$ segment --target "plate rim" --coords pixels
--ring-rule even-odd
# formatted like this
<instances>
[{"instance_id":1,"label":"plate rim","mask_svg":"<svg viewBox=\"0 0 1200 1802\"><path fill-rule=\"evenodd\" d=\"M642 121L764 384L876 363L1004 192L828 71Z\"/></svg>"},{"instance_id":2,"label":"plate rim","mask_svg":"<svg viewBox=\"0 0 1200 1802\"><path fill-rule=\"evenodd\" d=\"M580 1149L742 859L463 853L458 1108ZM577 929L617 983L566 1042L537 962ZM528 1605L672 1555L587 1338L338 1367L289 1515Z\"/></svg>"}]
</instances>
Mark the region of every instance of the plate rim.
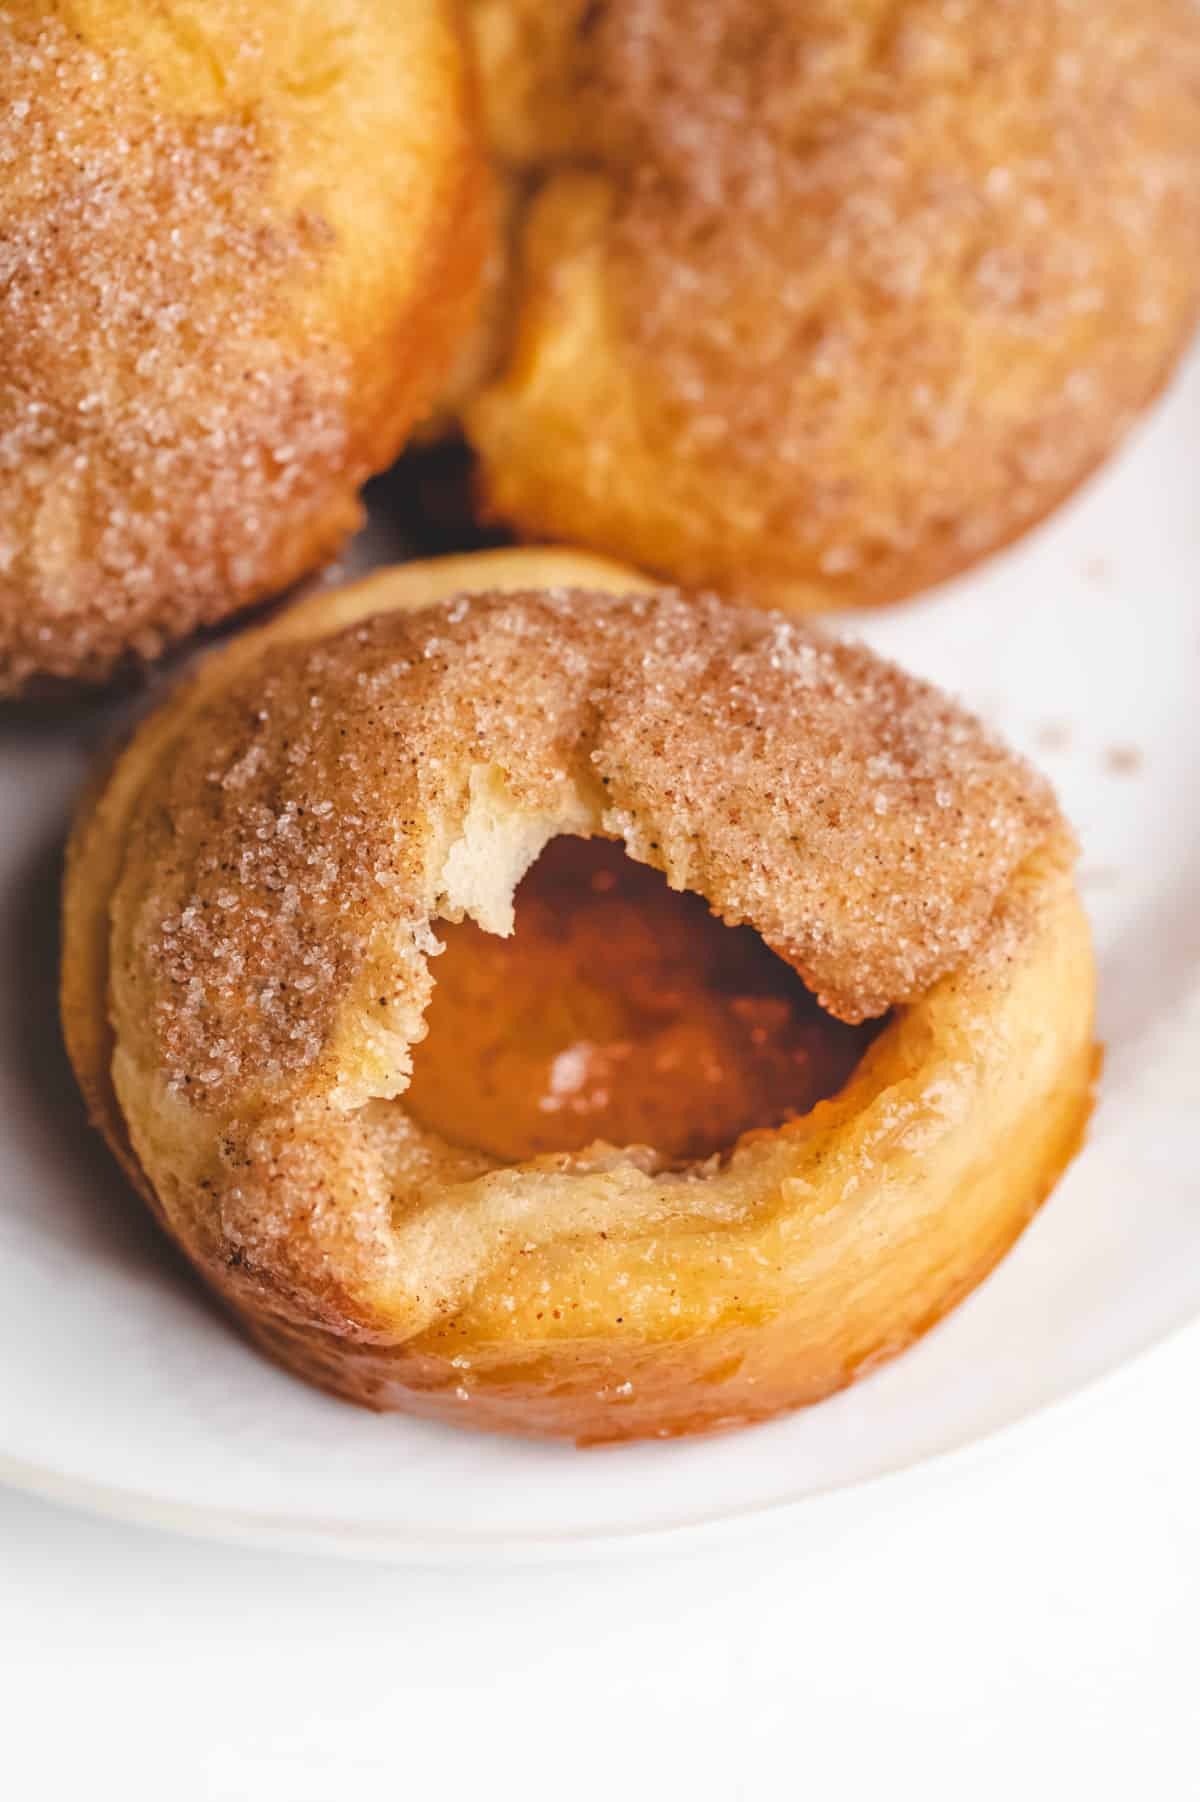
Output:
<instances>
[{"instance_id":1,"label":"plate rim","mask_svg":"<svg viewBox=\"0 0 1200 1802\"><path fill-rule=\"evenodd\" d=\"M638 1526L488 1533L411 1531L382 1521L359 1524L314 1516L307 1520L270 1510L232 1510L223 1506L165 1499L148 1492L95 1481L0 1452L0 1488L126 1527L150 1528L189 1540L285 1555L305 1555L402 1567L478 1568L491 1564L513 1567L595 1562L659 1550L685 1552L720 1536L733 1536L761 1523L777 1531L803 1510L815 1514L841 1506L864 1506L882 1490L928 1480L943 1482L975 1465L995 1461L1014 1450L1012 1441L1047 1432L1064 1414L1099 1408L1109 1387L1134 1376L1156 1353L1200 1331L1200 1307L1195 1306L1068 1392L1046 1399L1013 1418L939 1450L921 1453L871 1475L763 1501L736 1503L688 1518Z\"/></svg>"}]
</instances>

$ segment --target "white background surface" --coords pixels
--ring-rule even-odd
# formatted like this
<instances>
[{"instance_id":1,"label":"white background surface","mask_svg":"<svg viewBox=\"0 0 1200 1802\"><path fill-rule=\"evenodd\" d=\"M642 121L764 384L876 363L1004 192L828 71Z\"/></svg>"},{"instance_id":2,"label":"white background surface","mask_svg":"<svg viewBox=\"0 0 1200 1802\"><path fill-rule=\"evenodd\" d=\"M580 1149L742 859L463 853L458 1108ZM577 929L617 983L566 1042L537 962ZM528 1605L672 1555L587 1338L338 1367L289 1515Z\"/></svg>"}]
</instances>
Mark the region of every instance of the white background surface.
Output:
<instances>
[{"instance_id":1,"label":"white background surface","mask_svg":"<svg viewBox=\"0 0 1200 1802\"><path fill-rule=\"evenodd\" d=\"M1195 1399L1200 1377L1200 1328L1191 1327L1080 1400L1023 1427L965 1463L926 1467L829 1510L818 1504L750 1534L679 1555L492 1572L391 1569L230 1549L98 1522L14 1495L0 1495L0 1755L5 1793L24 1802L80 1796L168 1802L332 1802L361 1797L704 1798L1041 1798L1194 1797L1200 1789L1197 1719L1200 1482Z\"/></svg>"}]
</instances>

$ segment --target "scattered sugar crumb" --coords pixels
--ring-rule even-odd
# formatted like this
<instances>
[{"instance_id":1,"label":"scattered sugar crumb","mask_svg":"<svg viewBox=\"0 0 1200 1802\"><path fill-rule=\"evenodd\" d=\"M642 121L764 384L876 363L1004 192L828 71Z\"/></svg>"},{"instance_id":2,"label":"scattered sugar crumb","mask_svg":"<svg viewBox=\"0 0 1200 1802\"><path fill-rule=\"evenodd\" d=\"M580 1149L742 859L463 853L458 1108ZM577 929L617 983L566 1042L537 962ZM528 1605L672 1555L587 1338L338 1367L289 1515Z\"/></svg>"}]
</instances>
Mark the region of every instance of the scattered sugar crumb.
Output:
<instances>
[{"instance_id":1,"label":"scattered sugar crumb","mask_svg":"<svg viewBox=\"0 0 1200 1802\"><path fill-rule=\"evenodd\" d=\"M1072 728L1066 721L1046 721L1036 730L1035 741L1040 750L1047 753L1064 752L1070 747L1072 740Z\"/></svg>"},{"instance_id":2,"label":"scattered sugar crumb","mask_svg":"<svg viewBox=\"0 0 1200 1802\"><path fill-rule=\"evenodd\" d=\"M1129 776L1137 774L1143 766L1144 758L1142 751L1134 745L1120 744L1108 747L1104 754L1104 764L1109 773L1116 775Z\"/></svg>"}]
</instances>

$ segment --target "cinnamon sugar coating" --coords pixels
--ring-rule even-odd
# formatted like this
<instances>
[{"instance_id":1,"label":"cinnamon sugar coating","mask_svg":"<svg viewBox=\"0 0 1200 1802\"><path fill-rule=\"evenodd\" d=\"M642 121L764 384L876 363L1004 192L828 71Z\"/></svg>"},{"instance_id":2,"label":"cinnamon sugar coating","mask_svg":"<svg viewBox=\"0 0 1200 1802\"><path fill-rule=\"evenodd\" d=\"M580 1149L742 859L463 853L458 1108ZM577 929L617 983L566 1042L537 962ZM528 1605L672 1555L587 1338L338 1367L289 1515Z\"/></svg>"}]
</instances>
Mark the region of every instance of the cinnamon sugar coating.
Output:
<instances>
[{"instance_id":1,"label":"cinnamon sugar coating","mask_svg":"<svg viewBox=\"0 0 1200 1802\"><path fill-rule=\"evenodd\" d=\"M1190 0L825 0L800 7L780 0L474 0L490 135L498 160L532 187L513 271L513 323L506 364L465 412L490 510L526 532L595 546L690 585L753 583L757 597L788 608L889 600L947 577L1029 528L1106 456L1164 380L1195 320L1200 299L1200 15Z\"/></svg>"},{"instance_id":2,"label":"cinnamon sugar coating","mask_svg":"<svg viewBox=\"0 0 1200 1802\"><path fill-rule=\"evenodd\" d=\"M484 187L460 47L447 0L400 8L292 1L265 14L246 0L220 0L198 24L116 0L25 3L0 7L0 697L43 679L102 681L119 662L154 658L171 641L289 583L330 553L359 520L358 486L391 459L448 366L474 302L485 246Z\"/></svg>"},{"instance_id":3,"label":"cinnamon sugar coating","mask_svg":"<svg viewBox=\"0 0 1200 1802\"><path fill-rule=\"evenodd\" d=\"M205 1097L308 1077L338 1039L339 1016L377 942L398 928L418 949L429 920L462 912L446 895L446 867L483 791L520 815L620 836L632 856L664 871L673 885L701 893L727 922L750 924L797 967L828 1009L854 1021L913 1000L977 946L1015 869L1060 827L1048 787L951 702L860 647L826 643L795 622L670 593L620 598L566 591L458 598L413 614L384 612L317 645L293 645L252 666L203 712L156 781L132 848L125 881L142 896L128 948L138 967L138 1000L155 1024L155 1059L173 1084Z\"/></svg>"}]
</instances>

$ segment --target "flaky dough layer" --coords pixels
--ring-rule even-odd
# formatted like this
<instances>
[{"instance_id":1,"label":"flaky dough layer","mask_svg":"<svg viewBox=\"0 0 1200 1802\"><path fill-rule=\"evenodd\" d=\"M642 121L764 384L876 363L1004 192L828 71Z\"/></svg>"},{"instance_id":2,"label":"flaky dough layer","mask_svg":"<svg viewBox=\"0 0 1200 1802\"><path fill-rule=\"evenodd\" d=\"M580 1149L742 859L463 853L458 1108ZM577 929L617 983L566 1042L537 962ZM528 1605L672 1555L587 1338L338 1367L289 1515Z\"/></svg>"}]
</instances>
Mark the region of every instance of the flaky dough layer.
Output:
<instances>
[{"instance_id":1,"label":"flaky dough layer","mask_svg":"<svg viewBox=\"0 0 1200 1802\"><path fill-rule=\"evenodd\" d=\"M962 0L820 0L473 0L491 144L521 203L509 305L493 307L493 377L464 412L490 510L528 534L590 545L687 584L741 587L790 610L893 599L945 578L1028 529L1105 457L1163 381L1192 327L1200 300L1200 14L1190 0Z\"/></svg>"},{"instance_id":2,"label":"flaky dough layer","mask_svg":"<svg viewBox=\"0 0 1200 1802\"><path fill-rule=\"evenodd\" d=\"M952 704L862 649L833 644L780 617L645 589L639 578L567 553L511 552L400 569L305 604L216 655L137 734L88 802L72 840L67 879L63 1004L68 1044L95 1116L177 1241L270 1349L305 1374L353 1398L520 1430L606 1438L724 1424L815 1398L914 1335L980 1276L1024 1223L1074 1145L1088 1100L1092 977L1087 934L1069 876L1073 845L1046 786ZM551 837L606 832L732 921L749 921L844 1018L894 1013L846 1090L791 1127L750 1135L723 1160L679 1172L617 1146L508 1167L447 1145L408 1117L403 1098L433 979L437 921L472 917L488 931L510 931L515 883Z\"/></svg>"},{"instance_id":3,"label":"flaky dough layer","mask_svg":"<svg viewBox=\"0 0 1200 1802\"><path fill-rule=\"evenodd\" d=\"M451 0L281 0L267 9L245 0L215 0L198 11L107 0L20 0L0 13L0 697L49 679L101 681L122 661L154 658L170 641L288 584L331 552L360 519L357 489L391 459L445 376L474 306L488 239L487 185L476 134L471 84Z\"/></svg>"}]
</instances>

